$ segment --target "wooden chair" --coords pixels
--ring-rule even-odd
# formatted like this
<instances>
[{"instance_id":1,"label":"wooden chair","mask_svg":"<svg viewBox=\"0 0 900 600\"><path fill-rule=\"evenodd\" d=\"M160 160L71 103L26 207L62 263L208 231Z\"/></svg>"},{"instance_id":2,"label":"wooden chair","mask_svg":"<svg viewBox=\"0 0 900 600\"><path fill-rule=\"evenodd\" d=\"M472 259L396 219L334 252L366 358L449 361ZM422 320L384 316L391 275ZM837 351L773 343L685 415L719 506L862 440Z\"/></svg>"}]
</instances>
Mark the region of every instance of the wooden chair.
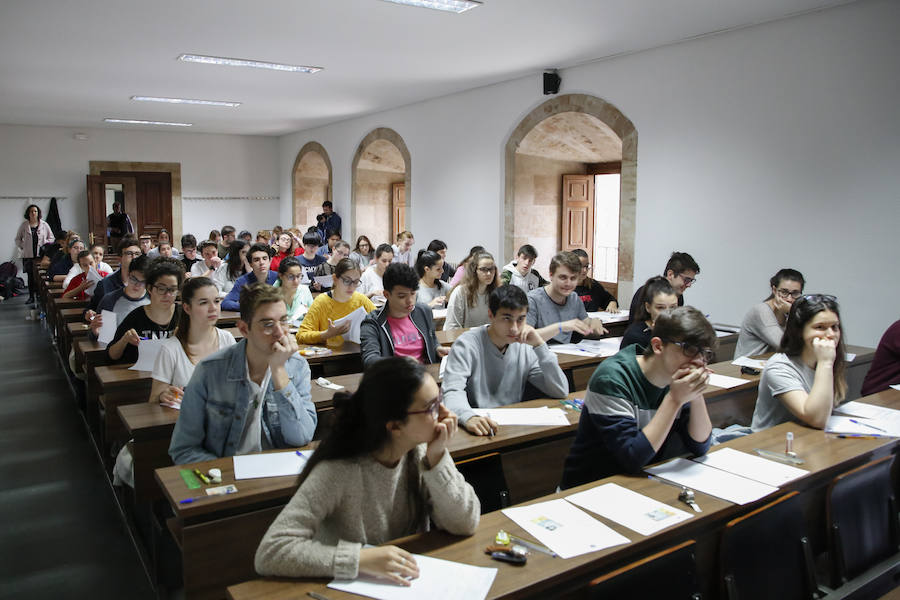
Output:
<instances>
[{"instance_id":1,"label":"wooden chair","mask_svg":"<svg viewBox=\"0 0 900 600\"><path fill-rule=\"evenodd\" d=\"M720 574L724 591L723 596L731 600L752 600L764 598L777 598L781 600L808 600L817 597L818 591L812 554L805 530L804 520L797 492L792 492L726 524L721 540L720 553Z\"/></svg>"},{"instance_id":2,"label":"wooden chair","mask_svg":"<svg viewBox=\"0 0 900 600\"><path fill-rule=\"evenodd\" d=\"M593 580L589 585L588 598L592 600L607 600L619 598L662 598L684 600L699 600L701 597L694 554L696 542L691 539L680 544L633 562Z\"/></svg>"},{"instance_id":3,"label":"wooden chair","mask_svg":"<svg viewBox=\"0 0 900 600\"><path fill-rule=\"evenodd\" d=\"M503 470L501 455L495 452L485 455L459 461L455 463L457 468L467 481L474 489L480 501L482 514L504 508L509 505L509 493Z\"/></svg>"}]
</instances>

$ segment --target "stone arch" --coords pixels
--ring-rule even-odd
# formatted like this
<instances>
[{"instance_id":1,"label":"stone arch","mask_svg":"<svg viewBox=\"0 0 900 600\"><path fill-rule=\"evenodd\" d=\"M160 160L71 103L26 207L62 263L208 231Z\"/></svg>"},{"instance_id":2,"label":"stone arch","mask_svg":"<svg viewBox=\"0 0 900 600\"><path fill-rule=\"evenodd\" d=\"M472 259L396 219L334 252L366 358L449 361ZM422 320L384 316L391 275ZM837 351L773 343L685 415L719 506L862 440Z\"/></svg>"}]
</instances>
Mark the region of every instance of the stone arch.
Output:
<instances>
[{"instance_id":1,"label":"stone arch","mask_svg":"<svg viewBox=\"0 0 900 600\"><path fill-rule=\"evenodd\" d=\"M411 155L403 139L395 130L385 127L379 127L367 134L360 142L354 155L351 165L351 222L352 240L348 238L352 245L358 235L368 233L356 230L359 220L357 212L358 206L357 192L360 182L358 176L360 162L369 146L379 141L388 142L397 150L404 163L405 170L403 180L405 187L405 216L404 229L411 229L412 218L411 187ZM372 243L377 245L380 241L372 239ZM393 242L394 240L389 239L384 241Z\"/></svg>"},{"instance_id":2,"label":"stone arch","mask_svg":"<svg viewBox=\"0 0 900 600\"><path fill-rule=\"evenodd\" d=\"M584 94L566 94L546 100L522 118L510 135L505 146L504 218L503 223L503 249L505 258L514 257L515 250L513 237L515 208L516 152L523 140L539 123L552 116L568 112L583 113L594 117L607 126L619 137L622 143L622 156L620 190L619 250L618 265L620 298L626 293L630 299L630 293L634 288L634 252L636 193L637 132L631 120L612 104L600 98Z\"/></svg>"},{"instance_id":3,"label":"stone arch","mask_svg":"<svg viewBox=\"0 0 900 600\"><path fill-rule=\"evenodd\" d=\"M332 200L333 178L333 171L329 155L323 146L317 142L312 141L305 144L298 153L292 169L292 204L291 217L292 223L304 231L306 227L316 224L315 216L321 211L321 204L326 200Z\"/></svg>"}]
</instances>

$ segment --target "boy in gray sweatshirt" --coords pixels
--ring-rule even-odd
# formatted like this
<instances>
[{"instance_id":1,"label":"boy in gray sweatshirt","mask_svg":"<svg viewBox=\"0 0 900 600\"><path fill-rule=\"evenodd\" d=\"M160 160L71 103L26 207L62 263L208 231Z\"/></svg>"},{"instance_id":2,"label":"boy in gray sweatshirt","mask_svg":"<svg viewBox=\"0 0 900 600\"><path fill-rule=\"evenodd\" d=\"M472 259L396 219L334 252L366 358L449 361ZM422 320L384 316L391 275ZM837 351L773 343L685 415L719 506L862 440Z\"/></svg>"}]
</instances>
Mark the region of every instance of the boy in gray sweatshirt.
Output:
<instances>
[{"instance_id":1,"label":"boy in gray sweatshirt","mask_svg":"<svg viewBox=\"0 0 900 600\"><path fill-rule=\"evenodd\" d=\"M473 408L492 408L520 402L527 382L530 382L550 397L563 398L568 394L568 383L555 355L533 328L526 323L528 301L524 292L516 286L507 285L495 289L489 296L489 324L471 329L455 340L448 358L442 384L443 400L446 406L458 416L459 423L473 435L493 435L499 426L489 418L475 415Z\"/></svg>"}]
</instances>

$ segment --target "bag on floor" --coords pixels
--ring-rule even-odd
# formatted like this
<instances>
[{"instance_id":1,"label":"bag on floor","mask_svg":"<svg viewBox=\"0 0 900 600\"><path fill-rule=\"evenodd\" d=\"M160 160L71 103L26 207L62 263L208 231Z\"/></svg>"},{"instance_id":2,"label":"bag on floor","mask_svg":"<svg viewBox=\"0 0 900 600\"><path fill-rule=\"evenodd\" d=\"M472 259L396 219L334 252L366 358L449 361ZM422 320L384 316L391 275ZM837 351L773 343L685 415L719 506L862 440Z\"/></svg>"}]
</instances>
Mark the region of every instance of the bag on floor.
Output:
<instances>
[{"instance_id":1,"label":"bag on floor","mask_svg":"<svg viewBox=\"0 0 900 600\"><path fill-rule=\"evenodd\" d=\"M8 278L12 277L16 277L18 273L18 268L16 264L12 261L8 261L0 264L0 281L4 281Z\"/></svg>"},{"instance_id":2,"label":"bag on floor","mask_svg":"<svg viewBox=\"0 0 900 600\"><path fill-rule=\"evenodd\" d=\"M8 299L18 295L26 291L26 287L24 282L20 277L10 276L12 277L0 278L0 296L5 299Z\"/></svg>"}]
</instances>

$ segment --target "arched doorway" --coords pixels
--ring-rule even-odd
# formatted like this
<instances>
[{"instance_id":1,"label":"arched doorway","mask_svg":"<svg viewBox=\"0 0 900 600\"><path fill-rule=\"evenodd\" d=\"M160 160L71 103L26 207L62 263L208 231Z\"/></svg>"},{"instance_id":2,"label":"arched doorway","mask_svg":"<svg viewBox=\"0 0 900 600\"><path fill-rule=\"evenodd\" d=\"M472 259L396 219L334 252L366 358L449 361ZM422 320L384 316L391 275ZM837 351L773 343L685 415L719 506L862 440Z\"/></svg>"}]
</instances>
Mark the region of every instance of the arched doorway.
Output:
<instances>
[{"instance_id":1,"label":"arched doorway","mask_svg":"<svg viewBox=\"0 0 900 600\"><path fill-rule=\"evenodd\" d=\"M614 254L593 244L593 236L615 228L616 224L597 216L586 230L591 238L587 243L589 250L600 262L611 255L616 282L609 289L627 302L633 289L637 133L631 121L612 105L599 98L581 94L569 94L550 99L531 111L515 128L505 146L504 253L507 259L514 258L515 251L522 243L531 243L539 251L538 268L545 276L550 257L563 245L565 191L564 175L580 176L593 189L595 176L617 174L618 199L617 247ZM598 180L598 185L609 185Z\"/></svg>"},{"instance_id":2,"label":"arched doorway","mask_svg":"<svg viewBox=\"0 0 900 600\"><path fill-rule=\"evenodd\" d=\"M392 243L396 232L411 228L410 155L405 143L398 133L388 128L378 128L369 133L360 143L354 156L351 169L351 215L353 226L353 243L358 235L367 235L375 246L383 242Z\"/></svg>"},{"instance_id":3,"label":"arched doorway","mask_svg":"<svg viewBox=\"0 0 900 600\"><path fill-rule=\"evenodd\" d=\"M301 149L296 157L292 173L292 223L304 232L307 227L316 225L316 216L322 211L322 203L327 200L332 200L332 167L328 154L318 142L308 142Z\"/></svg>"}]
</instances>

